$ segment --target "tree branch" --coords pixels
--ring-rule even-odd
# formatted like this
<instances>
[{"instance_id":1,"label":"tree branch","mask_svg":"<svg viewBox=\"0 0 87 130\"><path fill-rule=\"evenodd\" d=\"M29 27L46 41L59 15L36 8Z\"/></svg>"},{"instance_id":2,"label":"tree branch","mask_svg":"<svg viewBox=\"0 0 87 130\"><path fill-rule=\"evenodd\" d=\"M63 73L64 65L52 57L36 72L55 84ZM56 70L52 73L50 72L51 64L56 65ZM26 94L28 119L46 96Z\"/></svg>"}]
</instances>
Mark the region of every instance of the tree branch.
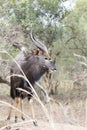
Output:
<instances>
[{"instance_id":1,"label":"tree branch","mask_svg":"<svg viewBox=\"0 0 87 130\"><path fill-rule=\"evenodd\" d=\"M9 81L6 80L1 77L0 78L0 83L2 83L6 84L10 86L10 85Z\"/></svg>"},{"instance_id":2,"label":"tree branch","mask_svg":"<svg viewBox=\"0 0 87 130\"><path fill-rule=\"evenodd\" d=\"M70 40L77 38L74 36L70 37L65 43L66 44L68 44Z\"/></svg>"}]
</instances>

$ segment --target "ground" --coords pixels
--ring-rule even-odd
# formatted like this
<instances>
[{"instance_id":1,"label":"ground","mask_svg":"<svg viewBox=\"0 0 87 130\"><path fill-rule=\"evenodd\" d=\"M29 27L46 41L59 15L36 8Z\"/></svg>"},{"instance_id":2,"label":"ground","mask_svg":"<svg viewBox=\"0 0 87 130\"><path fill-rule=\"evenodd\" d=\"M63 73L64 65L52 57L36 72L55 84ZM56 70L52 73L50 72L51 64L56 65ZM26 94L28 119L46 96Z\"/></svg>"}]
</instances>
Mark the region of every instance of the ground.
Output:
<instances>
[{"instance_id":1,"label":"ground","mask_svg":"<svg viewBox=\"0 0 87 130\"><path fill-rule=\"evenodd\" d=\"M6 121L6 120L8 113L8 108L9 110L8 104L9 104L11 99L10 98L9 93L10 89L9 86L1 84L0 87L0 130L6 130L7 128L7 124L9 127L9 125L11 126L11 130L17 130L18 127L21 130L81 130L85 130L87 129L85 125L86 125L86 107L85 100L71 100L68 102L63 101L59 99L56 98L58 97L54 97L54 101L49 102L51 103L43 104L45 107L43 108L38 102L34 100L34 105L36 117L38 125L39 126L34 126L31 120L31 114L29 110L29 105L27 100L25 99L24 105L25 107L25 115L27 116L25 121L22 121L20 118L20 111L19 114L19 118L18 123L15 124L14 121L14 114L15 110L13 110L13 112L12 117L10 121Z\"/></svg>"}]
</instances>

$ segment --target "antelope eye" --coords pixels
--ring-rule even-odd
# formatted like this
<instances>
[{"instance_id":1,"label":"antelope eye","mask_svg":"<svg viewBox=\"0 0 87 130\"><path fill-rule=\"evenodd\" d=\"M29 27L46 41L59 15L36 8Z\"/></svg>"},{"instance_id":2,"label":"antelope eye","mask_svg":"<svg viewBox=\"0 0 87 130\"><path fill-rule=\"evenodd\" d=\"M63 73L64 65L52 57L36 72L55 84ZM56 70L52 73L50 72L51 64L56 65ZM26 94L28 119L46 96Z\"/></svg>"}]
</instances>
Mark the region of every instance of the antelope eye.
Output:
<instances>
[{"instance_id":1,"label":"antelope eye","mask_svg":"<svg viewBox=\"0 0 87 130\"><path fill-rule=\"evenodd\" d=\"M46 60L49 60L47 59L49 58L45 57Z\"/></svg>"}]
</instances>

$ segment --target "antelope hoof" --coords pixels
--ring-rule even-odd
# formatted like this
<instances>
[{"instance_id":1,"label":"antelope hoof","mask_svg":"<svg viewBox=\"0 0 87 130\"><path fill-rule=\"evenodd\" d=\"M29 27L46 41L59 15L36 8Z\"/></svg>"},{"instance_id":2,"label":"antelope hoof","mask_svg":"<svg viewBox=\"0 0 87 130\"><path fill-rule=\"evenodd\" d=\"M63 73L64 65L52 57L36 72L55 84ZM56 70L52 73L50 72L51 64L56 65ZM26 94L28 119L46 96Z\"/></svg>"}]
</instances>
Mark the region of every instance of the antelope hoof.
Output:
<instances>
[{"instance_id":1,"label":"antelope hoof","mask_svg":"<svg viewBox=\"0 0 87 130\"><path fill-rule=\"evenodd\" d=\"M23 117L20 118L24 121L26 119Z\"/></svg>"},{"instance_id":2,"label":"antelope hoof","mask_svg":"<svg viewBox=\"0 0 87 130\"><path fill-rule=\"evenodd\" d=\"M36 119L35 121L33 121L34 126L38 126Z\"/></svg>"},{"instance_id":3,"label":"antelope hoof","mask_svg":"<svg viewBox=\"0 0 87 130\"><path fill-rule=\"evenodd\" d=\"M18 117L16 115L15 117L15 123L19 122L18 121Z\"/></svg>"},{"instance_id":4,"label":"antelope hoof","mask_svg":"<svg viewBox=\"0 0 87 130\"><path fill-rule=\"evenodd\" d=\"M11 128L11 126L9 126L5 128L7 129L5 130L10 130Z\"/></svg>"},{"instance_id":5,"label":"antelope hoof","mask_svg":"<svg viewBox=\"0 0 87 130\"><path fill-rule=\"evenodd\" d=\"M7 120L10 120L10 117L8 115Z\"/></svg>"}]
</instances>

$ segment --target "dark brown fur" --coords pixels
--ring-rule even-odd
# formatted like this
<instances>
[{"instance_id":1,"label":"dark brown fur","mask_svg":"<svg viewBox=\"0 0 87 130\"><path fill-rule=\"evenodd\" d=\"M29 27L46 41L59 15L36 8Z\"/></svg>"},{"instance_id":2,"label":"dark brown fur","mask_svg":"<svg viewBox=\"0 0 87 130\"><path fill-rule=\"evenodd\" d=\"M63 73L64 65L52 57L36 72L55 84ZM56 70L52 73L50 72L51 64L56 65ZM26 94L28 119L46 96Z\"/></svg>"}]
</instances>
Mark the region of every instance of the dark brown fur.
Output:
<instances>
[{"instance_id":1,"label":"dark brown fur","mask_svg":"<svg viewBox=\"0 0 87 130\"><path fill-rule=\"evenodd\" d=\"M25 75L31 84L33 87L35 83L35 82L39 80L42 75L46 72L50 70L54 71L55 69L56 71L56 68L54 64L51 60L47 59L44 58L44 56L40 56L32 54L31 54L26 58L22 59L24 60L19 59L18 61L18 58L15 58L16 62L20 65L19 66L15 63L12 64L11 69L11 75L15 74L20 75L20 77L16 76L11 76L11 89L10 94L13 99L15 99L15 97L21 97L22 99L26 97L28 97L29 100L32 96L33 92L30 86L27 81L23 78L22 79L21 74L23 77L23 75L19 67L20 66ZM17 89L17 88L21 88L29 92L31 94L28 94L24 92Z\"/></svg>"}]
</instances>

